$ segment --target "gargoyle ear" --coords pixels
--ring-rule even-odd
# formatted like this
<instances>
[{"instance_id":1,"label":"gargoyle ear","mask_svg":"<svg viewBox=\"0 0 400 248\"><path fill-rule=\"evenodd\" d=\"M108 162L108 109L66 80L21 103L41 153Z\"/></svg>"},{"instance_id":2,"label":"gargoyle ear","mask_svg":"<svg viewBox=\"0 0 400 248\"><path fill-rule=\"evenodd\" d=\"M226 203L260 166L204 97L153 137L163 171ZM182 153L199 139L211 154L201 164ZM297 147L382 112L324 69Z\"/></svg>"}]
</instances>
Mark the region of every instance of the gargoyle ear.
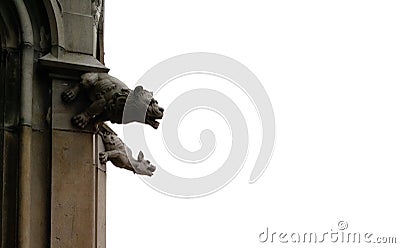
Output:
<instances>
[{"instance_id":1,"label":"gargoyle ear","mask_svg":"<svg viewBox=\"0 0 400 248\"><path fill-rule=\"evenodd\" d=\"M143 87L141 86L137 86L134 90L134 94L136 95L140 93L142 90L143 92Z\"/></svg>"},{"instance_id":2,"label":"gargoyle ear","mask_svg":"<svg viewBox=\"0 0 400 248\"><path fill-rule=\"evenodd\" d=\"M138 155L138 161L142 161L144 158L143 152L141 150Z\"/></svg>"}]
</instances>

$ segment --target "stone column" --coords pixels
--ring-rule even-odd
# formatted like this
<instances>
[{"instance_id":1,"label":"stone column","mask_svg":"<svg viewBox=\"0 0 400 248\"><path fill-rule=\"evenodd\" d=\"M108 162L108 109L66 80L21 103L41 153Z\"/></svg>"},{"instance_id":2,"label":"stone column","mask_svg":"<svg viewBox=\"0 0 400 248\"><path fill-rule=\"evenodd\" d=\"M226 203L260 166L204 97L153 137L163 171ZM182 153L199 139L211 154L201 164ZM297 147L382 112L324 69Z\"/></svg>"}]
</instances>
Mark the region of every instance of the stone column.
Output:
<instances>
[{"instance_id":1,"label":"stone column","mask_svg":"<svg viewBox=\"0 0 400 248\"><path fill-rule=\"evenodd\" d=\"M51 206L51 232L50 243L52 248L86 247L91 248L105 247L105 211L106 177L105 168L99 163L98 154L101 150L102 141L94 132L93 127L83 130L79 130L72 126L70 121L71 117L86 107L88 103L82 98L72 105L65 105L61 100L61 92L70 87L71 82L76 84L76 80L62 78L58 75L53 75L52 86L52 134Z\"/></svg>"},{"instance_id":2,"label":"stone column","mask_svg":"<svg viewBox=\"0 0 400 248\"><path fill-rule=\"evenodd\" d=\"M109 70L98 60L102 60L103 52L95 53L97 39L93 31L94 27L98 25L98 16L101 15L102 6L97 7L99 1L91 0L59 0L58 2L62 10L61 20L63 29L64 46L56 52L50 53L40 58L40 64L47 72L50 78L51 100L51 108L49 112L49 119L51 123L51 178L50 189L51 193L50 206L50 248L105 248L105 220L106 180L105 168L99 163L98 154L102 149L101 139L96 135L93 125L89 125L84 131L71 125L71 118L89 105L88 99L83 95L79 96L76 101L70 104L63 103L61 99L61 93L66 89L79 82L82 74L86 72L105 72ZM60 44L53 44L53 47L60 47Z\"/></svg>"},{"instance_id":3,"label":"stone column","mask_svg":"<svg viewBox=\"0 0 400 248\"><path fill-rule=\"evenodd\" d=\"M84 108L87 103L83 97L75 103L67 106L61 102L61 92L71 84L79 82L80 75L88 71L107 72L104 62L102 26L104 5L104 0L0 0L0 200L0 248L8 248L99 247L105 247L105 185L106 175L98 160L98 153L102 148L102 142L91 127L82 130L71 127L70 118Z\"/></svg>"}]
</instances>

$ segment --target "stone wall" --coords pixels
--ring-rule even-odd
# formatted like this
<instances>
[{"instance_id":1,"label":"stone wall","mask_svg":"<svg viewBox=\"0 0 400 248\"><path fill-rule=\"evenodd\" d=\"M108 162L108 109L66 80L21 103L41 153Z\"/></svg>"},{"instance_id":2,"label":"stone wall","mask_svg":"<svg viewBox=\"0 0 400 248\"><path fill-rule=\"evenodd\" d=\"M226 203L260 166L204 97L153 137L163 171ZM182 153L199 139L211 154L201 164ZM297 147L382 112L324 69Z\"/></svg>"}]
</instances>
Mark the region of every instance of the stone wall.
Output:
<instances>
[{"instance_id":1,"label":"stone wall","mask_svg":"<svg viewBox=\"0 0 400 248\"><path fill-rule=\"evenodd\" d=\"M1 44L0 63L0 194L0 248L26 247L105 247L105 168L100 165L97 154L101 149L102 145L92 126L82 131L71 126L70 118L86 106L84 98L74 104L66 106L61 102L60 91L79 81L79 76L85 72L92 71L108 72L103 64L104 58L102 35L103 1L97 0L5 0L0 2L0 40Z\"/></svg>"}]
</instances>

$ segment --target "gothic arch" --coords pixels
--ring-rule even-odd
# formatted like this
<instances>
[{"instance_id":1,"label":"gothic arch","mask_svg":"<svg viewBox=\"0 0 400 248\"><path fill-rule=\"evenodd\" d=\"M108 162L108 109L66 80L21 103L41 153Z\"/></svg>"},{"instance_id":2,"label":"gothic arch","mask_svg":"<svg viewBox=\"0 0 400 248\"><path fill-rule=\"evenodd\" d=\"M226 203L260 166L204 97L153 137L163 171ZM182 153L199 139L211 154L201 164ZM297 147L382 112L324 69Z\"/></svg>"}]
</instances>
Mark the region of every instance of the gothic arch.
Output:
<instances>
[{"instance_id":1,"label":"gothic arch","mask_svg":"<svg viewBox=\"0 0 400 248\"><path fill-rule=\"evenodd\" d=\"M62 50L64 41L61 10L58 8L56 0L33 0L29 1L17 0L1 0L0 6L0 124L0 247L28 247L32 243L37 243L38 247L47 247L49 232L48 224L44 223L40 224L32 223L32 218L41 219L48 219L50 196L48 190L49 182L45 180L34 184L26 178L33 178L32 174L39 175L31 170L36 167L44 169L40 172L43 178L49 173L47 160L38 158L30 159L37 149L45 151L51 143L49 136L44 133L46 129L42 121L38 119L46 113L49 103L47 80L37 69L37 58L52 52L58 56L58 51ZM33 199L30 194L35 190L42 199ZM40 130L34 132L32 128Z\"/></svg>"},{"instance_id":2,"label":"gothic arch","mask_svg":"<svg viewBox=\"0 0 400 248\"><path fill-rule=\"evenodd\" d=\"M60 50L64 50L65 47L64 30L62 19L62 6L60 2L56 0L44 0L43 2L46 9L47 14L49 22L50 22L51 38L52 51L53 56L57 57Z\"/></svg>"},{"instance_id":3,"label":"gothic arch","mask_svg":"<svg viewBox=\"0 0 400 248\"><path fill-rule=\"evenodd\" d=\"M58 91L72 80L77 80L83 72L91 71L108 72L107 68L101 63L103 56L102 46L96 51L95 40L99 43L103 40L95 37L95 22L92 11L95 1L87 0L0 0L0 209L0 248L18 247L22 248L33 247L47 247L60 242L57 232L65 229L77 234L79 230L68 230L71 226L67 225L61 229L56 225L71 220L61 211L69 211L68 207L60 210L53 201L65 202L70 199L57 198L55 182L60 181L53 179L55 168L63 168L65 161L57 157L61 153L57 151L64 139L77 134L76 130L70 130L68 119L73 109L66 109L58 113L55 109L64 107L56 101L60 101ZM106 243L102 239L106 230L100 225L105 219L105 212L102 216L96 202L87 201L79 211L85 215L94 217L89 221L81 220L80 226L87 226L86 230L92 230L92 238L97 235L98 239L88 239L85 231L74 242L92 243ZM97 147L97 142L92 144L94 135L82 132L72 141L80 144L89 144L88 152L76 151L89 158L83 161L75 160L75 166L84 171L89 169L98 174L99 167L88 167L86 162L96 157L93 147ZM97 197L98 187L105 187L105 183L101 184L94 176L90 182L86 177L82 182L86 183L93 197ZM71 196L75 207L83 205ZM64 237L65 244L73 242ZM74 168L74 173L81 174ZM85 248L90 245L80 245ZM105 171L101 175L105 177ZM52 219L58 218L58 222Z\"/></svg>"}]
</instances>

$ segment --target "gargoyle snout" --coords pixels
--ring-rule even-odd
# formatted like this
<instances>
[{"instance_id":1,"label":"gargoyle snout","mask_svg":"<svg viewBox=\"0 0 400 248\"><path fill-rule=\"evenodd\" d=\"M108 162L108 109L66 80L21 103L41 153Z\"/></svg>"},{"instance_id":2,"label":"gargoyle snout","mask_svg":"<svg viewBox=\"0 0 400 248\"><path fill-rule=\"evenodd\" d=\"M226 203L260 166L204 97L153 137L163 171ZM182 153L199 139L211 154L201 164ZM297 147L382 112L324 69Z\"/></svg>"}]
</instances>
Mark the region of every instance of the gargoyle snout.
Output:
<instances>
[{"instance_id":1,"label":"gargoyle snout","mask_svg":"<svg viewBox=\"0 0 400 248\"><path fill-rule=\"evenodd\" d=\"M155 166L151 164L149 167L149 169L152 173L153 172L157 169L156 168Z\"/></svg>"}]
</instances>

